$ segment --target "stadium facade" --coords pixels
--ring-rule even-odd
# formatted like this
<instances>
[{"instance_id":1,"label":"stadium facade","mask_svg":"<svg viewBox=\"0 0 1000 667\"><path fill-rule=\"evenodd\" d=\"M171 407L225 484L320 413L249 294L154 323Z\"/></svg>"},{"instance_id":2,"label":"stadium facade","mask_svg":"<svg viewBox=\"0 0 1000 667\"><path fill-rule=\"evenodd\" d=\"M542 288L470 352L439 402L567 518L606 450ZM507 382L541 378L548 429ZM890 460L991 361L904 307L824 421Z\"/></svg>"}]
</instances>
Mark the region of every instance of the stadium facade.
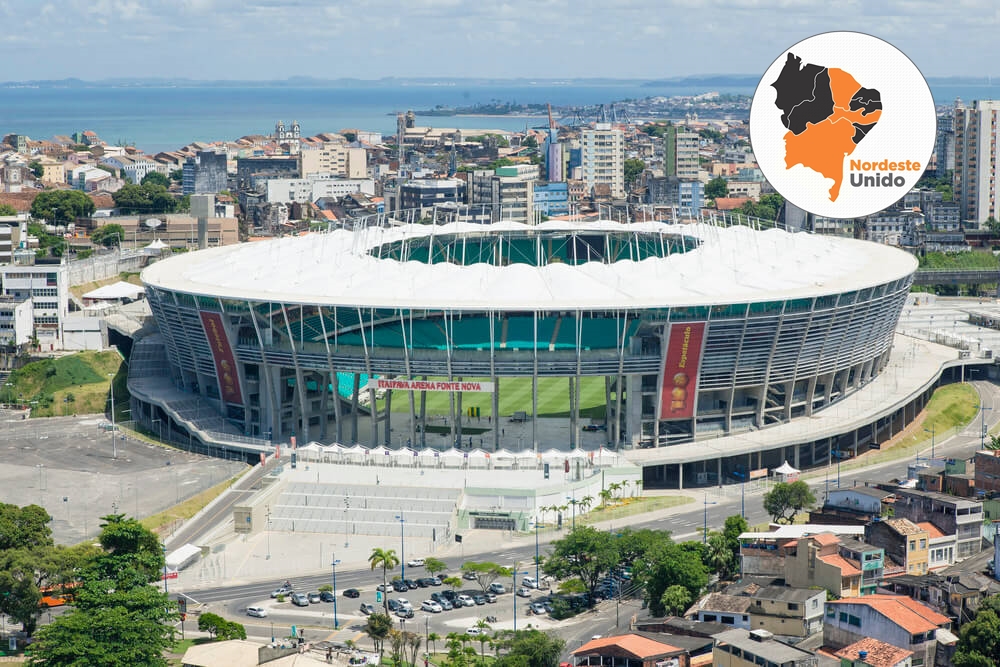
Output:
<instances>
[{"instance_id":1,"label":"stadium facade","mask_svg":"<svg viewBox=\"0 0 1000 667\"><path fill-rule=\"evenodd\" d=\"M917 262L903 251L868 242L704 220L693 223L588 221L408 224L375 215L347 229L182 254L149 266L142 274L151 308L161 333L174 387L211 403L243 434L276 442L357 442L360 422L370 422L370 443L389 442L394 417L413 444L426 444L426 391L439 382L463 382L459 389L492 389L493 415L499 414L499 379L517 377L532 382L534 400L521 408L529 417L532 449L568 444L538 442L537 382L555 376L568 382L570 446L580 445L580 382L603 379L608 446L649 449L755 430L807 417L857 390L884 369ZM462 391L454 391L447 423L454 442L462 442ZM499 428L486 435L494 448L501 445Z\"/></svg>"}]
</instances>

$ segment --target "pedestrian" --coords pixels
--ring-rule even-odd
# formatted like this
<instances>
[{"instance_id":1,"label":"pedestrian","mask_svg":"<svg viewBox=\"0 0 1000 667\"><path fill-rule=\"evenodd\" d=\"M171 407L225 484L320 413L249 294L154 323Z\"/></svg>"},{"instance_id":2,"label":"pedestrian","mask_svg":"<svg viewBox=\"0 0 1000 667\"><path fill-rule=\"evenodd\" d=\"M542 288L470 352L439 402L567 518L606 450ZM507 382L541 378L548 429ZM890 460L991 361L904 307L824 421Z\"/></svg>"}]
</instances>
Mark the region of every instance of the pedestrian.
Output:
<instances>
[{"instance_id":1,"label":"pedestrian","mask_svg":"<svg viewBox=\"0 0 1000 667\"><path fill-rule=\"evenodd\" d=\"M504 436L505 436L505 430L503 427L501 430L501 435Z\"/></svg>"},{"instance_id":2,"label":"pedestrian","mask_svg":"<svg viewBox=\"0 0 1000 667\"><path fill-rule=\"evenodd\" d=\"M326 654L326 661L328 664L332 663L332 648L328 646Z\"/></svg>"}]
</instances>

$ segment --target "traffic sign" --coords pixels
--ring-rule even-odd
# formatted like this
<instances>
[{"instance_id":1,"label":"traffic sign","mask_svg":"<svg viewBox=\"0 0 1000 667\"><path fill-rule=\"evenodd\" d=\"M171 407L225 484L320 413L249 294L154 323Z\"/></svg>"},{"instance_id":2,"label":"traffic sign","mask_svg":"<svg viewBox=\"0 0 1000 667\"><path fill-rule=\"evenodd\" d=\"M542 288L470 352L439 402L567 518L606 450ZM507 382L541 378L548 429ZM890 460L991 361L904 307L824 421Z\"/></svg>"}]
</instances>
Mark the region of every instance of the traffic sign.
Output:
<instances>
[{"instance_id":1,"label":"traffic sign","mask_svg":"<svg viewBox=\"0 0 1000 667\"><path fill-rule=\"evenodd\" d=\"M382 603L383 601L383 592L381 591L376 591L376 602L378 603Z\"/></svg>"}]
</instances>

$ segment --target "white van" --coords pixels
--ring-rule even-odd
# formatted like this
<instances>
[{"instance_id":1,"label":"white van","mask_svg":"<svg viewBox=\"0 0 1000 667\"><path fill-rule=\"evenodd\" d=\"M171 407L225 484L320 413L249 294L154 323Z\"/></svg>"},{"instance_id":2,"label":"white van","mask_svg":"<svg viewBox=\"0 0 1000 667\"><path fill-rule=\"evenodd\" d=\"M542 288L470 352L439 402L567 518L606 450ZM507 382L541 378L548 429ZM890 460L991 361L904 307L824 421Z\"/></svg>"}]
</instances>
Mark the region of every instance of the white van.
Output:
<instances>
[{"instance_id":1,"label":"white van","mask_svg":"<svg viewBox=\"0 0 1000 667\"><path fill-rule=\"evenodd\" d=\"M538 588L538 582L532 577L524 577L522 580L522 585L527 588L536 589Z\"/></svg>"},{"instance_id":2,"label":"white van","mask_svg":"<svg viewBox=\"0 0 1000 667\"><path fill-rule=\"evenodd\" d=\"M265 608L252 606L248 607L246 612L248 616L254 617L263 618L267 617L267 612Z\"/></svg>"}]
</instances>

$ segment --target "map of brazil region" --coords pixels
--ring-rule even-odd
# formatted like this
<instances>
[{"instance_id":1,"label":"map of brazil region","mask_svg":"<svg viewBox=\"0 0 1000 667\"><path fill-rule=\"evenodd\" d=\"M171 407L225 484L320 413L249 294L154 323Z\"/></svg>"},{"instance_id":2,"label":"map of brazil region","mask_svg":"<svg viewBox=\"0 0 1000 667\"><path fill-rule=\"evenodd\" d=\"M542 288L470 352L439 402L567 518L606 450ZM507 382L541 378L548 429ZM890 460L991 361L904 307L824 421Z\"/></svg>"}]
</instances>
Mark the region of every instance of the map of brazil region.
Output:
<instances>
[{"instance_id":1,"label":"map of brazil region","mask_svg":"<svg viewBox=\"0 0 1000 667\"><path fill-rule=\"evenodd\" d=\"M930 88L917 66L891 43L864 33L841 31L813 35L776 54L770 66L763 72L751 102L749 130L753 158L770 186L785 199L784 220L798 220L801 212L832 219L857 219L877 213L895 205L915 186L932 159L937 127L937 114Z\"/></svg>"},{"instance_id":2,"label":"map of brazil region","mask_svg":"<svg viewBox=\"0 0 1000 667\"><path fill-rule=\"evenodd\" d=\"M771 84L777 91L776 106L782 110L781 123L789 130L785 136L785 161L788 168L800 164L834 181L829 193L831 201L837 201L845 175L845 160L876 126L882 114L882 105L879 91L872 88L865 88L848 72L811 63L802 64L801 58L790 52L777 80Z\"/></svg>"}]
</instances>

